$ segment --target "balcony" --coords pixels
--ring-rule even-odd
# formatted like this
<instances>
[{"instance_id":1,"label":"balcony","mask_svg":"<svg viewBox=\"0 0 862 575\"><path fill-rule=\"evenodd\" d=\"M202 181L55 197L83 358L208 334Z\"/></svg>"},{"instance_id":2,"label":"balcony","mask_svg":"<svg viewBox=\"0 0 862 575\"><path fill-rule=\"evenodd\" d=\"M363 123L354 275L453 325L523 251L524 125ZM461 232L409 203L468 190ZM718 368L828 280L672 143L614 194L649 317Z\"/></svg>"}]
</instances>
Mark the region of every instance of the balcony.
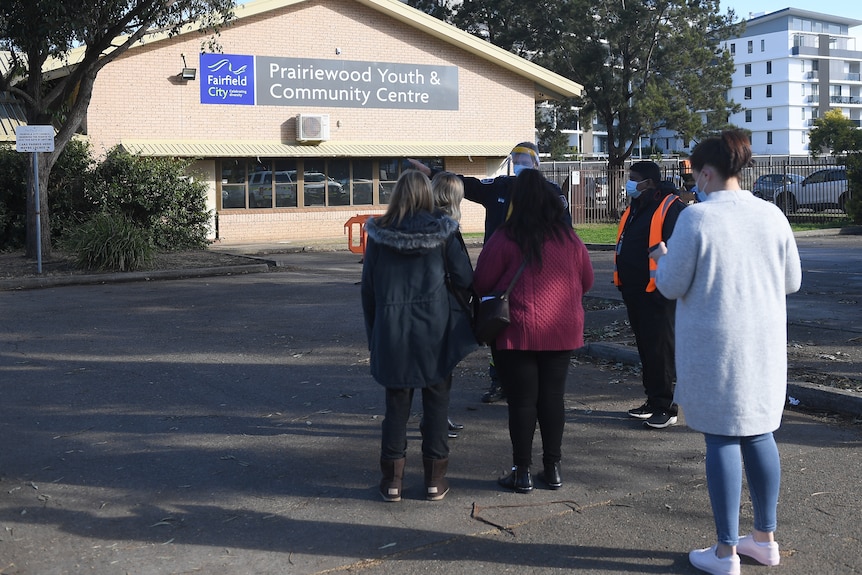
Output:
<instances>
[{"instance_id":1,"label":"balcony","mask_svg":"<svg viewBox=\"0 0 862 575\"><path fill-rule=\"evenodd\" d=\"M815 80L819 78L819 72L816 70L811 70L813 71L808 71L805 75L805 79L811 79Z\"/></svg>"},{"instance_id":2,"label":"balcony","mask_svg":"<svg viewBox=\"0 0 862 575\"><path fill-rule=\"evenodd\" d=\"M830 96L830 104L857 104L862 105L862 98L854 96Z\"/></svg>"}]
</instances>

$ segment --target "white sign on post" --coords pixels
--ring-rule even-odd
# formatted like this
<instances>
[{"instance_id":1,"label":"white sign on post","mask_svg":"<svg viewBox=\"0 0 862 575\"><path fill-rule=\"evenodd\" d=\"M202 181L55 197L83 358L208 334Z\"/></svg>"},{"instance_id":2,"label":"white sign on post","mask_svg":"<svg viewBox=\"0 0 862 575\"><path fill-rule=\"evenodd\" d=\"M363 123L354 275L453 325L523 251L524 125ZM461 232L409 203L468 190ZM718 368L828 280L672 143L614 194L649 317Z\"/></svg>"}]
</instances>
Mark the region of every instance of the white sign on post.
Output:
<instances>
[{"instance_id":1,"label":"white sign on post","mask_svg":"<svg viewBox=\"0 0 862 575\"><path fill-rule=\"evenodd\" d=\"M33 169L35 221L35 238L37 257L37 273L41 274L42 270L41 237L41 226L39 192L40 188L38 174L38 152L54 152L54 128L50 125L33 125L31 126L17 126L15 130L16 138L16 152L33 153L32 159Z\"/></svg>"},{"instance_id":2,"label":"white sign on post","mask_svg":"<svg viewBox=\"0 0 862 575\"><path fill-rule=\"evenodd\" d=\"M31 126L17 126L15 130L16 138L16 152L54 152L54 127L50 125L33 125Z\"/></svg>"}]
</instances>

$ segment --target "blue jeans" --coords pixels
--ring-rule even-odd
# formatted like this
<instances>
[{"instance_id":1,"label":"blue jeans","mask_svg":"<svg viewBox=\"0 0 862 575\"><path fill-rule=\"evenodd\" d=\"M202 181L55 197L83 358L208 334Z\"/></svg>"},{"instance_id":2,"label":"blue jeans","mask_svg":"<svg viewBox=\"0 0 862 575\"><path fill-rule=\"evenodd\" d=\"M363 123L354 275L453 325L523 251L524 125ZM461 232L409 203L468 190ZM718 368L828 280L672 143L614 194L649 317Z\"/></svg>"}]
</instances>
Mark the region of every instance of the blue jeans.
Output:
<instances>
[{"instance_id":1,"label":"blue jeans","mask_svg":"<svg viewBox=\"0 0 862 575\"><path fill-rule=\"evenodd\" d=\"M742 463L744 463L754 514L754 529L765 532L774 532L777 525L777 507L780 484L780 462L778 450L772 433L754 436L738 437L704 434L706 445L706 472L708 488L715 522L718 543L734 546L738 543L739 518L742 484Z\"/></svg>"},{"instance_id":2,"label":"blue jeans","mask_svg":"<svg viewBox=\"0 0 862 575\"><path fill-rule=\"evenodd\" d=\"M420 423L420 429L422 437L422 456L432 459L446 459L449 453L448 438L448 414L452 375L437 385L421 388L423 413ZM400 459L406 457L407 441L407 425L410 415L415 388L386 388L386 409L385 416L382 425L381 459Z\"/></svg>"}]
</instances>

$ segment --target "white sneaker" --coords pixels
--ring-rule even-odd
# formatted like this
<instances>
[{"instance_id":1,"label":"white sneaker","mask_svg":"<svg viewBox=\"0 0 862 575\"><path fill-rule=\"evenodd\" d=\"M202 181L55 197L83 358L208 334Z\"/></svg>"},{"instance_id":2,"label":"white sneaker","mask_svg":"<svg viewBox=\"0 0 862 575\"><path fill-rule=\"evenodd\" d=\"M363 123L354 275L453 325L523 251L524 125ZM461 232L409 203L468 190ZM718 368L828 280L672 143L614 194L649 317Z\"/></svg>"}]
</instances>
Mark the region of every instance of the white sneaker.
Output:
<instances>
[{"instance_id":1,"label":"white sneaker","mask_svg":"<svg viewBox=\"0 0 862 575\"><path fill-rule=\"evenodd\" d=\"M780 561L779 546L777 542L761 543L755 541L752 535L749 534L739 539L737 547L737 553L751 558L763 565L772 566L778 565Z\"/></svg>"},{"instance_id":2,"label":"white sneaker","mask_svg":"<svg viewBox=\"0 0 862 575\"><path fill-rule=\"evenodd\" d=\"M694 550L689 553L689 560L693 566L712 575L740 575L740 556L736 554L723 558L716 557L716 545L705 549Z\"/></svg>"}]
</instances>

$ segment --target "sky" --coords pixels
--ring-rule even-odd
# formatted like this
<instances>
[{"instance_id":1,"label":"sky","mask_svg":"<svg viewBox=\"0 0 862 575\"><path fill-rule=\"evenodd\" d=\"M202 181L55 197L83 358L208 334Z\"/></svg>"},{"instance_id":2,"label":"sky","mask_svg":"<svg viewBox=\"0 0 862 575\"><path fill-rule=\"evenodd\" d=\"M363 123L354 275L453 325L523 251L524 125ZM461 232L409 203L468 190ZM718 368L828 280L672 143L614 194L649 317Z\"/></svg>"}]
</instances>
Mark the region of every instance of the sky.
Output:
<instances>
[{"instance_id":1,"label":"sky","mask_svg":"<svg viewBox=\"0 0 862 575\"><path fill-rule=\"evenodd\" d=\"M862 21L862 3L857 0L720 0L721 12L732 8L738 17L747 19L749 13L768 13L787 8L793 8L815 12L846 17ZM862 36L862 25L850 29L851 35Z\"/></svg>"}]
</instances>

